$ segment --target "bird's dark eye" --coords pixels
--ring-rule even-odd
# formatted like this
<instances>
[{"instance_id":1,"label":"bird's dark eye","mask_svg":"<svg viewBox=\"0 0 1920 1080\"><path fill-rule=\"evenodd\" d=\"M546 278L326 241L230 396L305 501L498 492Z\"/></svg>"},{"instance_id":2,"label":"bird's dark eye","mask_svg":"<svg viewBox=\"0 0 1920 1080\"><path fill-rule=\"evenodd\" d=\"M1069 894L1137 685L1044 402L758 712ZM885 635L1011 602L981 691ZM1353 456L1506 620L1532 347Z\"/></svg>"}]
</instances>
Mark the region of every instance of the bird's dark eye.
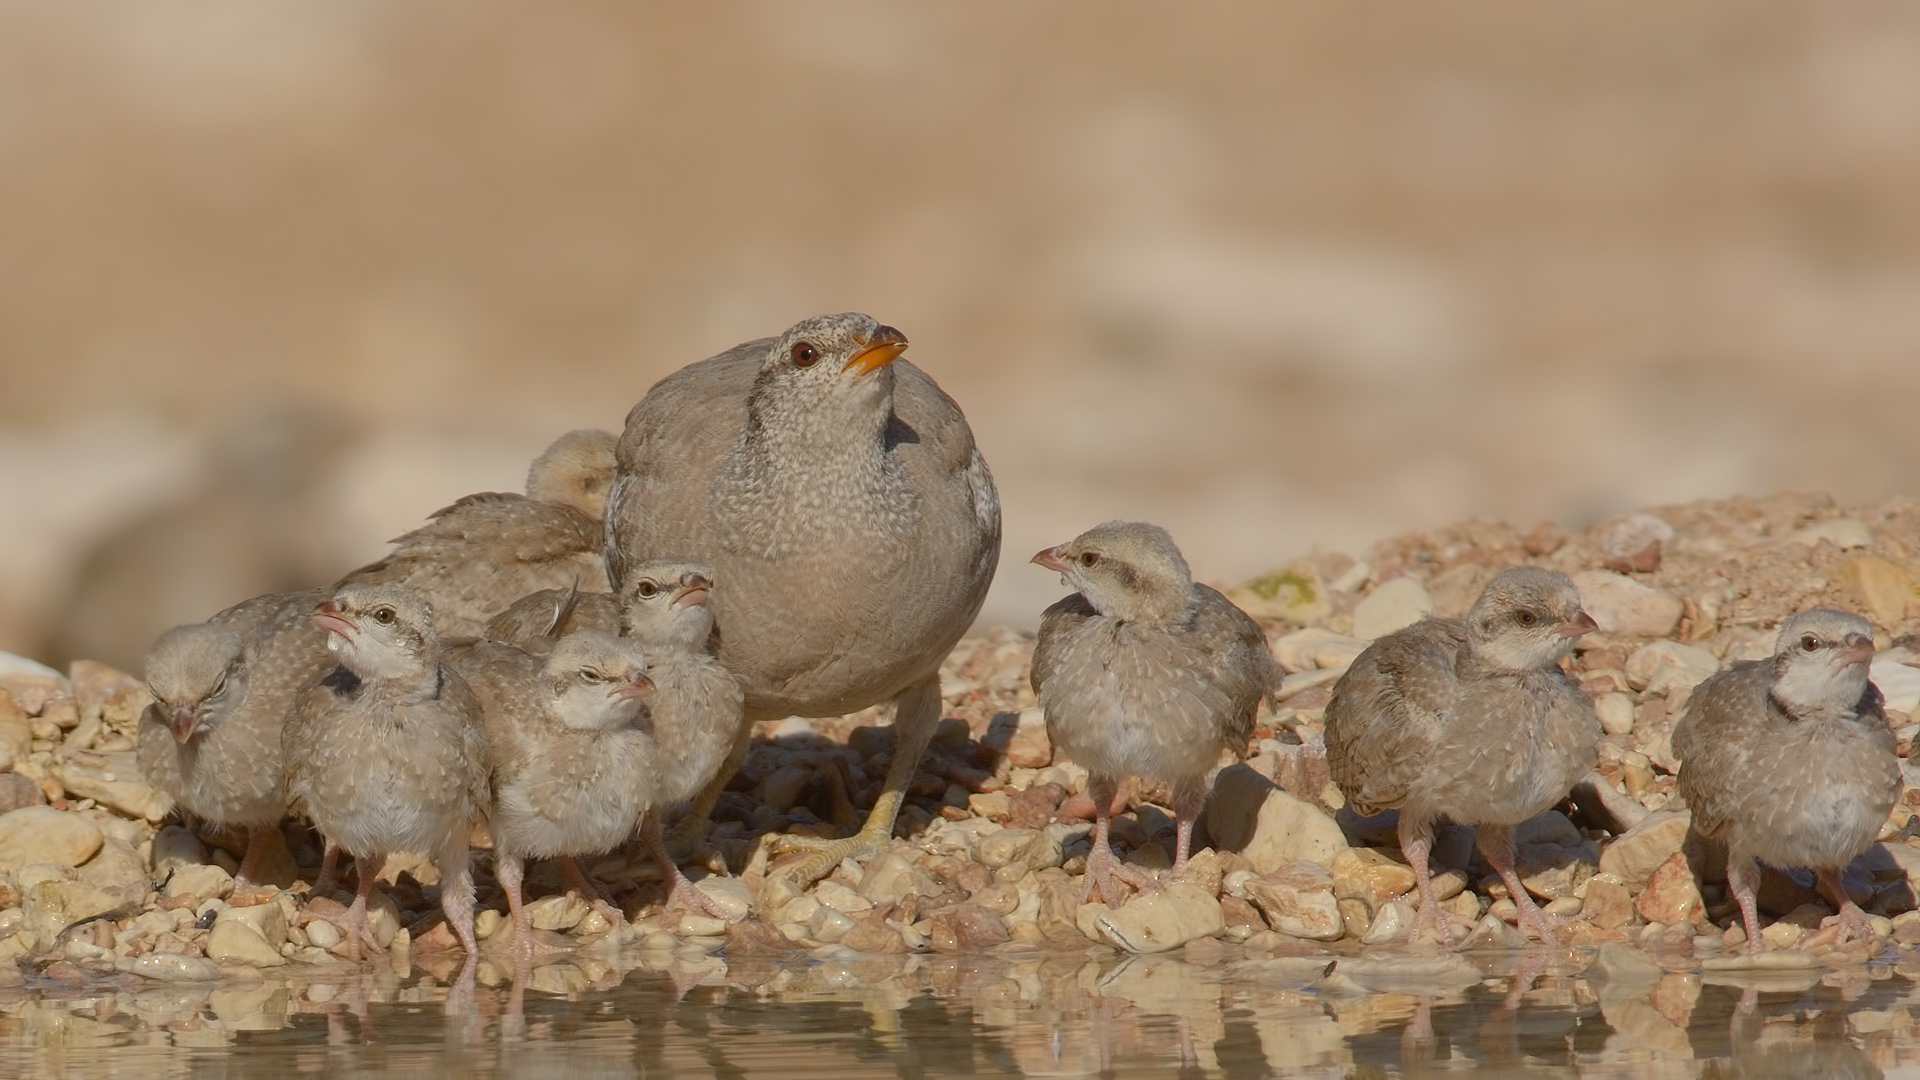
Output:
<instances>
[{"instance_id":1,"label":"bird's dark eye","mask_svg":"<svg viewBox=\"0 0 1920 1080\"><path fill-rule=\"evenodd\" d=\"M659 591L658 586L653 582L649 580L643 580L638 583L636 590L637 595L644 599L648 599L657 595Z\"/></svg>"},{"instance_id":2,"label":"bird's dark eye","mask_svg":"<svg viewBox=\"0 0 1920 1080\"><path fill-rule=\"evenodd\" d=\"M814 345L808 342L803 341L792 346L791 357L794 366L804 368L812 366L819 358L818 351Z\"/></svg>"},{"instance_id":3,"label":"bird's dark eye","mask_svg":"<svg viewBox=\"0 0 1920 1080\"><path fill-rule=\"evenodd\" d=\"M1806 634L1801 637L1800 644L1803 650L1810 652L1817 651L1820 646L1820 641L1814 634Z\"/></svg>"},{"instance_id":4,"label":"bird's dark eye","mask_svg":"<svg viewBox=\"0 0 1920 1080\"><path fill-rule=\"evenodd\" d=\"M1099 563L1100 557L1098 553L1089 551L1082 554L1079 558L1079 563L1084 567L1091 568Z\"/></svg>"},{"instance_id":5,"label":"bird's dark eye","mask_svg":"<svg viewBox=\"0 0 1920 1080\"><path fill-rule=\"evenodd\" d=\"M1515 620L1521 627L1534 627L1539 621L1539 617L1534 611L1527 609L1520 609L1515 614Z\"/></svg>"},{"instance_id":6,"label":"bird's dark eye","mask_svg":"<svg viewBox=\"0 0 1920 1080\"><path fill-rule=\"evenodd\" d=\"M389 606L382 606L375 609L371 614L375 621L383 625L392 624L397 616L395 610Z\"/></svg>"}]
</instances>

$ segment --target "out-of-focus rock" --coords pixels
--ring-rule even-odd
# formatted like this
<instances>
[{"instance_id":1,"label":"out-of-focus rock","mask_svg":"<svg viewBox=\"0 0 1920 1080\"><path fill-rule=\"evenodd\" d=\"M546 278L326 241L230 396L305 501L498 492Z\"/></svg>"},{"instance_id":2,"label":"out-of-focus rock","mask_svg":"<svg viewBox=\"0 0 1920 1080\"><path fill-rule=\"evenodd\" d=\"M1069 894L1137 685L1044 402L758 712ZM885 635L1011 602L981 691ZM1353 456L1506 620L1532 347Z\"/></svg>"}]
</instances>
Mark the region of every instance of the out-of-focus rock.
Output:
<instances>
[{"instance_id":1,"label":"out-of-focus rock","mask_svg":"<svg viewBox=\"0 0 1920 1080\"><path fill-rule=\"evenodd\" d=\"M1411 625L1432 612L1433 602L1425 587L1412 577L1397 577L1381 584L1356 604L1353 614L1352 634L1355 638L1370 641Z\"/></svg>"},{"instance_id":2,"label":"out-of-focus rock","mask_svg":"<svg viewBox=\"0 0 1920 1080\"><path fill-rule=\"evenodd\" d=\"M1674 528L1661 518L1639 511L1595 525L1591 533L1591 543L1603 555L1605 569L1621 572L1649 573L1659 569L1665 546L1674 536Z\"/></svg>"},{"instance_id":3,"label":"out-of-focus rock","mask_svg":"<svg viewBox=\"0 0 1920 1080\"><path fill-rule=\"evenodd\" d=\"M1572 574L1584 608L1604 632L1629 637L1661 638L1672 634L1684 611L1684 604L1672 595L1615 572L1600 570L1587 570Z\"/></svg>"},{"instance_id":4,"label":"out-of-focus rock","mask_svg":"<svg viewBox=\"0 0 1920 1080\"><path fill-rule=\"evenodd\" d=\"M1333 610L1326 585L1317 568L1309 562L1302 561L1245 582L1226 591L1228 597L1254 618L1304 623L1314 622L1326 618Z\"/></svg>"}]
</instances>

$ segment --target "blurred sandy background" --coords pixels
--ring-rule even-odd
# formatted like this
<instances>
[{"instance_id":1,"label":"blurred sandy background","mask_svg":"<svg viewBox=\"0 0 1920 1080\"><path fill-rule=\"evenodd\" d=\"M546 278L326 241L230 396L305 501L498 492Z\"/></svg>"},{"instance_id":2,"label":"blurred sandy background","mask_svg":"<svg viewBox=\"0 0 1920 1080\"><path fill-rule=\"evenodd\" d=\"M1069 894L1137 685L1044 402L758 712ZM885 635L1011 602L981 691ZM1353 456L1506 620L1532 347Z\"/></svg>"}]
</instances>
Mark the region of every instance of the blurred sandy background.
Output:
<instances>
[{"instance_id":1,"label":"blurred sandy background","mask_svg":"<svg viewBox=\"0 0 1920 1080\"><path fill-rule=\"evenodd\" d=\"M528 458L568 427L613 427L652 382L675 367L820 311L862 309L907 331L912 353L967 409L1005 498L1006 555L986 619L1027 623L1059 587L1025 556L1112 515L1167 523L1204 579L1237 580L1315 547L1356 550L1389 533L1473 514L1578 522L1645 503L1792 486L1863 498L1912 489L1920 448L1920 8L1886 3L1260 5L799 3L629 5L195 0L162 4L6 3L0 16L0 646L53 658L74 648L131 666L154 631L268 588L318 583L381 553L384 541L467 490L519 487Z\"/></svg>"}]
</instances>

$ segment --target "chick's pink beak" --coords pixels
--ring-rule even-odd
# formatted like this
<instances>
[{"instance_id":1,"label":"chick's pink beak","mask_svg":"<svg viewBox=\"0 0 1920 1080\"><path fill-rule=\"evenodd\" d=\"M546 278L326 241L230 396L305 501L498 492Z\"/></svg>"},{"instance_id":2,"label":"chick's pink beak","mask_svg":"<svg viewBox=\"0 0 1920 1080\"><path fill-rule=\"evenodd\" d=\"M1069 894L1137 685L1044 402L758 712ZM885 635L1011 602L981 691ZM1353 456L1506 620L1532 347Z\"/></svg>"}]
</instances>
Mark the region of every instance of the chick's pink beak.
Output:
<instances>
[{"instance_id":1,"label":"chick's pink beak","mask_svg":"<svg viewBox=\"0 0 1920 1080\"><path fill-rule=\"evenodd\" d=\"M199 710L192 706L175 706L170 711L170 729L178 744L186 744L196 732L201 718Z\"/></svg>"},{"instance_id":2,"label":"chick's pink beak","mask_svg":"<svg viewBox=\"0 0 1920 1080\"><path fill-rule=\"evenodd\" d=\"M1841 662L1846 665L1870 663L1875 653L1873 639L1860 635L1849 635L1846 645L1839 655Z\"/></svg>"},{"instance_id":3,"label":"chick's pink beak","mask_svg":"<svg viewBox=\"0 0 1920 1080\"><path fill-rule=\"evenodd\" d=\"M356 628L352 622L343 616L344 609L333 600L329 599L317 605L311 619L314 624L327 631L346 637L351 637Z\"/></svg>"},{"instance_id":4,"label":"chick's pink beak","mask_svg":"<svg viewBox=\"0 0 1920 1080\"><path fill-rule=\"evenodd\" d=\"M705 605L710 601L711 583L704 575L690 572L682 576L681 587L672 600L672 607L682 607Z\"/></svg>"},{"instance_id":5,"label":"chick's pink beak","mask_svg":"<svg viewBox=\"0 0 1920 1080\"><path fill-rule=\"evenodd\" d=\"M655 685L651 679L643 673L634 672L624 681L618 684L612 692L615 697L624 700L642 700L651 695Z\"/></svg>"},{"instance_id":6,"label":"chick's pink beak","mask_svg":"<svg viewBox=\"0 0 1920 1080\"><path fill-rule=\"evenodd\" d=\"M1031 562L1051 570L1064 573L1067 569L1067 564L1061 556L1059 545L1042 550L1032 557Z\"/></svg>"},{"instance_id":7,"label":"chick's pink beak","mask_svg":"<svg viewBox=\"0 0 1920 1080\"><path fill-rule=\"evenodd\" d=\"M1582 610L1571 620L1556 627L1556 632L1563 637L1576 638L1598 630L1597 624L1591 616Z\"/></svg>"}]
</instances>

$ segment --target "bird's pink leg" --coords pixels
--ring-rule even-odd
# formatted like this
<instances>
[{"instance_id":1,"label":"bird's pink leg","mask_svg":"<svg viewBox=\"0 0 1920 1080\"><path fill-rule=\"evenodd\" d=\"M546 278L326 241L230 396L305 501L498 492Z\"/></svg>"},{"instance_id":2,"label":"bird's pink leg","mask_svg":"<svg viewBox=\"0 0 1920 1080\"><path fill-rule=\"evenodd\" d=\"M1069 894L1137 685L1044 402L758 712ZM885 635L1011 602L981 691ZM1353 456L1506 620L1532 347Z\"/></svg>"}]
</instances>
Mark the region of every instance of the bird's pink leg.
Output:
<instances>
[{"instance_id":1,"label":"bird's pink leg","mask_svg":"<svg viewBox=\"0 0 1920 1080\"><path fill-rule=\"evenodd\" d=\"M518 857L496 847L494 858L494 875L507 895L513 929L512 950L523 966L532 958L532 930L530 916L524 904L523 891L523 861Z\"/></svg>"},{"instance_id":2,"label":"bird's pink leg","mask_svg":"<svg viewBox=\"0 0 1920 1080\"><path fill-rule=\"evenodd\" d=\"M350 943L350 959L357 964L362 958L362 942L378 949L378 942L371 929L368 917L369 898L385 861L384 854L356 858L357 883L355 899L347 913L348 925L345 929Z\"/></svg>"},{"instance_id":3,"label":"bird's pink leg","mask_svg":"<svg viewBox=\"0 0 1920 1080\"><path fill-rule=\"evenodd\" d=\"M575 857L566 855L561 857L562 868L571 889L589 902L592 908L611 924L618 926L625 922L624 911L608 902L597 886L579 865Z\"/></svg>"},{"instance_id":4,"label":"bird's pink leg","mask_svg":"<svg viewBox=\"0 0 1920 1080\"><path fill-rule=\"evenodd\" d=\"M325 838L323 856L318 877L311 891L311 895L318 896L330 894L336 885L338 862L341 850L338 844L330 838Z\"/></svg>"},{"instance_id":5,"label":"bird's pink leg","mask_svg":"<svg viewBox=\"0 0 1920 1080\"><path fill-rule=\"evenodd\" d=\"M236 887L251 885L253 876L269 842L270 832L277 826L250 826L248 846L234 877Z\"/></svg>"},{"instance_id":6,"label":"bird's pink leg","mask_svg":"<svg viewBox=\"0 0 1920 1080\"><path fill-rule=\"evenodd\" d=\"M709 895L694 887L680 870L667 844L658 809L651 809L644 815L641 825L642 838L662 870L669 889L662 913L668 913L678 910L690 910L726 921L733 920Z\"/></svg>"},{"instance_id":7,"label":"bird's pink leg","mask_svg":"<svg viewBox=\"0 0 1920 1080\"><path fill-rule=\"evenodd\" d=\"M465 830L463 827L458 838L449 844L436 861L441 875L441 906L444 915L469 957L477 955L478 949L474 923L475 893Z\"/></svg>"},{"instance_id":8,"label":"bird's pink leg","mask_svg":"<svg viewBox=\"0 0 1920 1080\"><path fill-rule=\"evenodd\" d=\"M1172 869L1176 871L1185 865L1190 853L1192 834L1197 817L1204 805L1207 793L1206 789L1198 784L1181 786L1175 793L1174 806L1176 817L1176 851Z\"/></svg>"},{"instance_id":9,"label":"bird's pink leg","mask_svg":"<svg viewBox=\"0 0 1920 1080\"><path fill-rule=\"evenodd\" d=\"M1750 857L1729 854L1727 875L1729 887L1733 892L1740 910L1747 939L1747 948L1750 955L1759 955L1764 948L1760 933L1756 896L1758 874L1756 865Z\"/></svg>"},{"instance_id":10,"label":"bird's pink leg","mask_svg":"<svg viewBox=\"0 0 1920 1080\"><path fill-rule=\"evenodd\" d=\"M1833 943L1843 944L1853 940L1874 941L1876 936L1871 919L1847 894L1841 882L1841 871L1837 869L1820 869L1815 872L1818 885L1836 907L1837 914L1827 924L1838 926L1838 935Z\"/></svg>"},{"instance_id":11,"label":"bird's pink leg","mask_svg":"<svg viewBox=\"0 0 1920 1080\"><path fill-rule=\"evenodd\" d=\"M1109 825L1118 786L1112 778L1094 777L1089 780L1089 793L1095 804L1095 819L1080 901L1084 904L1097 891L1101 902L1111 907L1120 907L1120 895L1112 879L1116 876L1142 890L1159 884L1152 876L1120 863L1113 853L1109 841Z\"/></svg>"},{"instance_id":12,"label":"bird's pink leg","mask_svg":"<svg viewBox=\"0 0 1920 1080\"><path fill-rule=\"evenodd\" d=\"M1398 819L1397 832L1401 849L1415 875L1419 904L1412 933L1415 938L1423 927L1431 929L1441 945L1451 947L1454 943L1449 915L1440 908L1433 891L1429 865L1429 856L1433 840L1431 823L1402 813Z\"/></svg>"},{"instance_id":13,"label":"bird's pink leg","mask_svg":"<svg viewBox=\"0 0 1920 1080\"><path fill-rule=\"evenodd\" d=\"M1478 846L1507 888L1518 910L1518 921L1523 929L1532 931L1543 943L1552 944L1557 943L1557 927L1536 905L1517 875L1514 866L1514 849L1510 825L1480 825L1478 832Z\"/></svg>"}]
</instances>

